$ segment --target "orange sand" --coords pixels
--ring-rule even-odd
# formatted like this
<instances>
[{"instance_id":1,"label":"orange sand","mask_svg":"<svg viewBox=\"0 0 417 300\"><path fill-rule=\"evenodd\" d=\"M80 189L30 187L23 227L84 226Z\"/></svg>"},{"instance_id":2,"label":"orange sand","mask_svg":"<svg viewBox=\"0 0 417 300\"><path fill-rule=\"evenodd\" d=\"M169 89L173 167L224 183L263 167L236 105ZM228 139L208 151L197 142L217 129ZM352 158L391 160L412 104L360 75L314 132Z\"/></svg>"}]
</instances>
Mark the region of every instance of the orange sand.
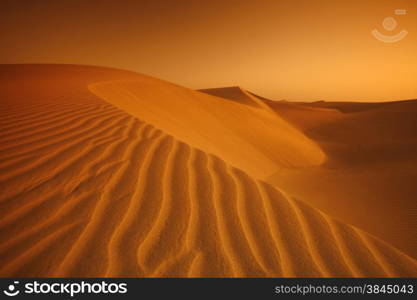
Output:
<instances>
[{"instance_id":1,"label":"orange sand","mask_svg":"<svg viewBox=\"0 0 417 300\"><path fill-rule=\"evenodd\" d=\"M268 108L231 101L181 87L142 75L106 68L64 65L6 65L0 67L1 102L0 107L0 276L193 276L227 277L244 276L417 276L417 261L390 245L358 228L335 220L315 207L308 197L296 201L289 193L265 182L272 174L289 169L308 169L324 163L326 156L316 142Z\"/></svg>"}]
</instances>

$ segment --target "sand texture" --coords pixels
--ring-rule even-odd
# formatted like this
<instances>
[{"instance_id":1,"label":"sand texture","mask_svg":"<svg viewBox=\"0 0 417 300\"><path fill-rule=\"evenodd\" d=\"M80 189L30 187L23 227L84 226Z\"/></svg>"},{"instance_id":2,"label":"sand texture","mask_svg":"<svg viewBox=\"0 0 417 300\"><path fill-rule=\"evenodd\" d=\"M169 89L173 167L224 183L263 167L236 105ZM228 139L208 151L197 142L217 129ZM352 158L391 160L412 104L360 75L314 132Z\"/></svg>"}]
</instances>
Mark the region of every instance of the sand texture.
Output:
<instances>
[{"instance_id":1,"label":"sand texture","mask_svg":"<svg viewBox=\"0 0 417 300\"><path fill-rule=\"evenodd\" d=\"M83 277L173 277L312 277L417 276L417 262L412 256L367 228L350 225L341 218L343 205L338 213L318 204L319 193L312 193L312 200L293 186L298 182L309 188L307 177L291 176L292 180L280 180L282 173L321 169L335 157L357 157L346 149L335 153L322 146L322 139L312 138L324 133L304 130L323 119L323 127L333 122L348 122L338 109L326 107L301 107L306 111L317 110L321 117L296 122L299 112L285 118L260 98L248 103L253 95L244 91L245 100L230 100L185 88L140 74L98 67L63 65L2 65L0 71L0 276ZM353 124L369 116L357 116ZM345 166L347 158L334 163ZM358 158L357 163L370 164ZM233 94L242 90L234 87Z\"/></svg>"}]
</instances>

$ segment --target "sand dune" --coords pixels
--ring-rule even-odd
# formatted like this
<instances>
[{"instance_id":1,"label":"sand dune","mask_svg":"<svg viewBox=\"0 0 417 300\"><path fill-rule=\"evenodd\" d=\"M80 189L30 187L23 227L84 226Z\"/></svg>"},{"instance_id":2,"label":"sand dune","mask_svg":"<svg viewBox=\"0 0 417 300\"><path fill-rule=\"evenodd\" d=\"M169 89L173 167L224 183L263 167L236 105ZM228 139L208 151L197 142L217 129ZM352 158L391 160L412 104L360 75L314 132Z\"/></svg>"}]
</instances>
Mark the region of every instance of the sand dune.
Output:
<instances>
[{"instance_id":1,"label":"sand dune","mask_svg":"<svg viewBox=\"0 0 417 300\"><path fill-rule=\"evenodd\" d=\"M307 102L302 102L296 103L303 105L307 107L324 108L335 109L345 113L359 112L374 109L379 109L383 108L394 109L402 106L411 104L414 100L403 100L401 101L375 102L338 102L318 101L309 103Z\"/></svg>"},{"instance_id":2,"label":"sand dune","mask_svg":"<svg viewBox=\"0 0 417 300\"><path fill-rule=\"evenodd\" d=\"M72 66L40 66L6 66L0 68L2 91L1 113L0 146L0 276L185 276L232 276L417 276L417 261L377 238L355 227L341 223L307 204L229 164L224 158L199 149L136 117L140 110L139 105L132 114L120 109L89 92L88 85L111 80L111 92L132 75L141 81L143 76L110 69ZM156 86L139 86L145 91L139 96L142 105L147 99L143 94L158 95L163 82ZM14 76L9 82L5 73L13 70ZM221 99L209 97L207 101L220 103ZM129 92L135 93L139 87L135 85ZM10 88L24 86L24 90ZM170 90L172 85L163 88Z\"/></svg>"},{"instance_id":3,"label":"sand dune","mask_svg":"<svg viewBox=\"0 0 417 300\"><path fill-rule=\"evenodd\" d=\"M277 113L302 131L321 146L327 157L326 163L320 166L306 169L291 169L281 170L266 181L280 186L293 195L306 200L312 205L343 221L357 226L395 245L417 259L417 205L415 199L417 192L416 182L417 178L417 137L417 100L409 100L380 103L357 103L331 102L295 103L266 101Z\"/></svg>"},{"instance_id":4,"label":"sand dune","mask_svg":"<svg viewBox=\"0 0 417 300\"><path fill-rule=\"evenodd\" d=\"M329 157L325 165L300 172L294 169L278 173L267 181L280 185L292 194L303 199L307 196L310 203L343 221L357 226L395 245L413 257L417 257L417 205L416 201L417 187L415 183L417 179L417 141L416 137L417 127L417 101L401 102L396 104L359 112L344 114L342 118L308 129L305 133L319 143Z\"/></svg>"},{"instance_id":5,"label":"sand dune","mask_svg":"<svg viewBox=\"0 0 417 300\"><path fill-rule=\"evenodd\" d=\"M324 108L306 105L301 105L297 103L293 103L285 101L273 101L265 99L263 101L283 118L292 124L296 127L307 133L313 128L321 126L334 122L343 118L343 113L337 109L331 108Z\"/></svg>"},{"instance_id":6,"label":"sand dune","mask_svg":"<svg viewBox=\"0 0 417 300\"><path fill-rule=\"evenodd\" d=\"M90 90L102 99L159 128L190 145L220 157L232 165L245 171L259 179L263 179L272 175L278 169L288 167L303 167L321 164L325 160L325 156L319 147L291 125L269 109L257 108L234 101L226 101L222 98L215 97L145 76L132 80L117 80L95 83L89 85Z\"/></svg>"},{"instance_id":7,"label":"sand dune","mask_svg":"<svg viewBox=\"0 0 417 300\"><path fill-rule=\"evenodd\" d=\"M212 95L218 97L224 98L235 101L238 103L249 105L257 108L261 108L265 110L271 110L269 106L265 104L262 100L243 89L240 87L236 86L234 87L215 88L211 89L204 89L198 90L204 93Z\"/></svg>"},{"instance_id":8,"label":"sand dune","mask_svg":"<svg viewBox=\"0 0 417 300\"><path fill-rule=\"evenodd\" d=\"M274 101L252 94L271 108L281 117L289 122L317 143L326 154L326 160L324 164L307 168L291 168L281 169L265 181L277 186L344 222L355 225L391 243L417 259L417 205L415 201L417 173L417 137L417 100L412 100L376 103L346 102L327 102L321 101L309 103ZM226 98L229 94L217 94Z\"/></svg>"}]
</instances>

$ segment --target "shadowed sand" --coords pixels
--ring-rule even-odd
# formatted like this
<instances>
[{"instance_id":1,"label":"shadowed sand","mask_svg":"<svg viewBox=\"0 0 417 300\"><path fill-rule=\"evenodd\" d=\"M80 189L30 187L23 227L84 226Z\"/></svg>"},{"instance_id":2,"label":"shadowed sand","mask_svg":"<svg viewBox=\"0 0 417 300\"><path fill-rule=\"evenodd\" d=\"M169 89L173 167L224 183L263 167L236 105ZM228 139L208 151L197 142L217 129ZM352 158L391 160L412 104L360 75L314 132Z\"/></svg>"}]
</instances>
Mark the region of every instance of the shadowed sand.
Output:
<instances>
[{"instance_id":1,"label":"shadowed sand","mask_svg":"<svg viewBox=\"0 0 417 300\"><path fill-rule=\"evenodd\" d=\"M304 103L280 101L272 101L252 94L271 108L280 116L299 129L318 144L326 154L326 162L322 165L305 168L280 169L265 181L279 187L344 222L355 225L389 242L412 256L417 258L417 205L416 201L417 189L417 100L376 103L344 102L323 102ZM230 97L232 93L224 93L223 97Z\"/></svg>"},{"instance_id":2,"label":"shadowed sand","mask_svg":"<svg viewBox=\"0 0 417 300\"><path fill-rule=\"evenodd\" d=\"M97 67L46 65L9 65L0 67L1 92L0 121L0 276L147 276L211 276L417 276L417 262L397 249L355 227L337 221L302 201L296 200L278 188L253 178L269 172L267 167L255 175L250 173L252 165L239 156L240 144L236 144L233 152L229 152L223 134L242 143L242 150L257 157L263 154L279 168L286 163L295 166L315 165L323 159L321 150L305 136L280 118L275 119L271 111L246 110L246 106L238 103L224 104L227 100L209 96L138 74ZM281 133L291 149L270 153L252 142L268 140L282 146ZM240 131L233 127L240 114L251 112L255 120L240 122ZM193 109L201 119L188 134L186 127L191 125ZM215 155L206 149L209 142L220 144ZM253 124L259 139L246 133ZM173 101L163 114L164 105L160 98ZM236 153L238 157L232 166L227 159ZM206 133L212 120L215 134ZM188 101L190 114L182 114ZM232 115L231 120L221 121L226 115ZM269 126L278 126L276 135ZM262 136L261 129L272 131ZM206 101L212 101L212 106L206 106ZM118 97L127 92L127 98Z\"/></svg>"}]
</instances>

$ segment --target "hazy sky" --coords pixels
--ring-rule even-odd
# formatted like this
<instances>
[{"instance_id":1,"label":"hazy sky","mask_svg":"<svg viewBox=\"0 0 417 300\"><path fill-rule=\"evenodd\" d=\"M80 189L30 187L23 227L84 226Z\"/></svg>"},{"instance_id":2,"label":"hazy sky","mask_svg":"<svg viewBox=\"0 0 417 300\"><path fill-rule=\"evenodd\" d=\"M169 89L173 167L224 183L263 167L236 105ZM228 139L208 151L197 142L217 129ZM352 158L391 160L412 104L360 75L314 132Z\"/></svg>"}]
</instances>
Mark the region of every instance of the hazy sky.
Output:
<instances>
[{"instance_id":1,"label":"hazy sky","mask_svg":"<svg viewBox=\"0 0 417 300\"><path fill-rule=\"evenodd\" d=\"M274 99L305 100L392 100L417 98L417 0L289 0L281 1L239 0L173 0L133 1L63 0L55 1L39 0L31 1L1 0L0 21L0 63L70 63L108 66L132 70L157 77L195 89L235 85L239 85L260 95ZM405 29L408 33L400 42L386 43L375 38L371 32L375 28L383 35L395 36ZM395 15L395 9L407 9L406 14Z\"/></svg>"}]
</instances>

